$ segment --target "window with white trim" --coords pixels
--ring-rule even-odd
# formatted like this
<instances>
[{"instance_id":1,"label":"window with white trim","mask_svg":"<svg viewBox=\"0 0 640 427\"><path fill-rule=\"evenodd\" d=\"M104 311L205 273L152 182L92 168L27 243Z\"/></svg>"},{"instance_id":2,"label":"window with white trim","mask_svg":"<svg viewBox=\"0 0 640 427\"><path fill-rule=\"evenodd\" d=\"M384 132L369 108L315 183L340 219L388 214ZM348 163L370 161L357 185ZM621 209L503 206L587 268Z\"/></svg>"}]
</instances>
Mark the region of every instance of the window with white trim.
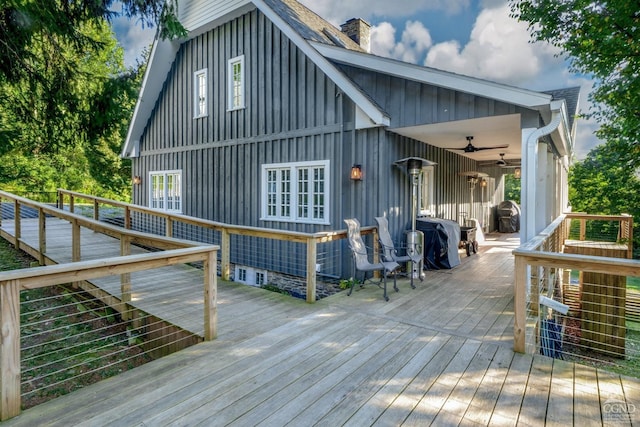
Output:
<instances>
[{"instance_id":1,"label":"window with white trim","mask_svg":"<svg viewBox=\"0 0 640 427\"><path fill-rule=\"evenodd\" d=\"M198 118L207 116L208 112L207 91L207 68L194 72L194 118Z\"/></svg>"},{"instance_id":2,"label":"window with white trim","mask_svg":"<svg viewBox=\"0 0 640 427\"><path fill-rule=\"evenodd\" d=\"M309 162L278 164L268 164L262 166L262 219L289 222L329 224L328 214L329 210L329 161L318 161L316 162Z\"/></svg>"},{"instance_id":3,"label":"window with white trim","mask_svg":"<svg viewBox=\"0 0 640 427\"><path fill-rule=\"evenodd\" d=\"M434 179L434 166L424 166L419 176L419 201L418 203L420 216L435 216L434 197L433 183Z\"/></svg>"},{"instance_id":4,"label":"window with white trim","mask_svg":"<svg viewBox=\"0 0 640 427\"><path fill-rule=\"evenodd\" d=\"M159 171L150 173L150 195L149 199L151 208L166 211L177 212L181 212L182 208L182 181L181 177L182 173L179 169L172 171Z\"/></svg>"},{"instance_id":5,"label":"window with white trim","mask_svg":"<svg viewBox=\"0 0 640 427\"><path fill-rule=\"evenodd\" d=\"M244 94L245 90L244 79L244 55L243 55L233 58L228 61L228 109L231 110L241 109L245 107L245 98Z\"/></svg>"}]
</instances>

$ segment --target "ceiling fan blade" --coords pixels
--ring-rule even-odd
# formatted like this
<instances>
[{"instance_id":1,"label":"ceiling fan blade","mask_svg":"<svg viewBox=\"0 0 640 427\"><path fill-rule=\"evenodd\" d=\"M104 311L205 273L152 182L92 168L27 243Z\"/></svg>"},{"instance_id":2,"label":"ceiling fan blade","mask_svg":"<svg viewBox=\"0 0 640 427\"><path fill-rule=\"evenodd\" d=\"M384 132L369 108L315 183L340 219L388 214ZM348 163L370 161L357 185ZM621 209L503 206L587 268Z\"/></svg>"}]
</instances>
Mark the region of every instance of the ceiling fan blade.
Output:
<instances>
[{"instance_id":1,"label":"ceiling fan blade","mask_svg":"<svg viewBox=\"0 0 640 427\"><path fill-rule=\"evenodd\" d=\"M508 145L499 145L499 146L481 147L474 147L475 149L475 151L485 150L494 149L500 149L507 148L510 146Z\"/></svg>"}]
</instances>

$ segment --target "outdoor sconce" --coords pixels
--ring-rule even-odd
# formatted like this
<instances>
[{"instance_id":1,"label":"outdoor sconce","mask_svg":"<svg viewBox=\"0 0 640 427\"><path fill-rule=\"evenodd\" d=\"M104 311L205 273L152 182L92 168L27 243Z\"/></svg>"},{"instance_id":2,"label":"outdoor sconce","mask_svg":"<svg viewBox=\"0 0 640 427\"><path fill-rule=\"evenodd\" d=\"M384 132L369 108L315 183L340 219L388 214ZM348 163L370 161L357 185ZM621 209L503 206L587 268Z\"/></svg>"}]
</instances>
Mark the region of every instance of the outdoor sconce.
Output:
<instances>
[{"instance_id":1,"label":"outdoor sconce","mask_svg":"<svg viewBox=\"0 0 640 427\"><path fill-rule=\"evenodd\" d=\"M481 179L481 187L487 187L488 183L487 180L483 179Z\"/></svg>"},{"instance_id":2,"label":"outdoor sconce","mask_svg":"<svg viewBox=\"0 0 640 427\"><path fill-rule=\"evenodd\" d=\"M134 176L132 180L133 184L136 185L140 185L141 183L141 177L139 176Z\"/></svg>"},{"instance_id":3,"label":"outdoor sconce","mask_svg":"<svg viewBox=\"0 0 640 427\"><path fill-rule=\"evenodd\" d=\"M362 180L363 177L361 165L357 164L354 164L351 169L350 176L351 179L357 181Z\"/></svg>"},{"instance_id":4,"label":"outdoor sconce","mask_svg":"<svg viewBox=\"0 0 640 427\"><path fill-rule=\"evenodd\" d=\"M515 168L514 172L514 176L516 179L520 179L521 177L521 168Z\"/></svg>"}]
</instances>

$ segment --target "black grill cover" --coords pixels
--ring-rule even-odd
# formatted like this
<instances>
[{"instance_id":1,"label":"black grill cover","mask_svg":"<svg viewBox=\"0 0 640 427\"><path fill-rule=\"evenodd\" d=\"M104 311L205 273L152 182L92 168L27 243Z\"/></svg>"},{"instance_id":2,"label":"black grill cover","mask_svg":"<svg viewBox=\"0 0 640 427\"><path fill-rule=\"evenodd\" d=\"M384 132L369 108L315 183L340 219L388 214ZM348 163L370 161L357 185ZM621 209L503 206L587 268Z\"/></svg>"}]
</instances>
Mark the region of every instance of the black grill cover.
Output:
<instances>
[{"instance_id":1,"label":"black grill cover","mask_svg":"<svg viewBox=\"0 0 640 427\"><path fill-rule=\"evenodd\" d=\"M520 209L517 203L510 200L501 202L498 206L499 232L506 233L518 232L520 229Z\"/></svg>"},{"instance_id":2,"label":"black grill cover","mask_svg":"<svg viewBox=\"0 0 640 427\"><path fill-rule=\"evenodd\" d=\"M430 269L452 268L460 264L460 259L458 251L458 245L460 241L460 228L459 224L453 221L435 218L418 218L416 222L416 229L424 233L424 244L423 248L424 264L425 268Z\"/></svg>"}]
</instances>

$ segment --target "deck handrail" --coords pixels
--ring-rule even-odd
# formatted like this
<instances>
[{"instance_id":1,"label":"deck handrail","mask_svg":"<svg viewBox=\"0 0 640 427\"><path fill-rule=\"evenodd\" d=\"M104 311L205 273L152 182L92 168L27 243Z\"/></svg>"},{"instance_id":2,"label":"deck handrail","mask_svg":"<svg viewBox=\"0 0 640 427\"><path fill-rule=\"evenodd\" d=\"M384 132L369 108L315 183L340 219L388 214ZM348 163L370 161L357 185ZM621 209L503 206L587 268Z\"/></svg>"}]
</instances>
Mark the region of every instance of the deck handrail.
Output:
<instances>
[{"instance_id":1,"label":"deck handrail","mask_svg":"<svg viewBox=\"0 0 640 427\"><path fill-rule=\"evenodd\" d=\"M640 261L631 259L584 255L563 253L564 245L569 236L569 224L572 219L580 220L580 240L585 240L585 221L620 221L620 231L617 237L617 241L621 241L626 247L627 258L631 258L633 246L632 240L633 218L628 215L598 215L579 213L566 213L561 215L536 236L513 251L515 261L514 306L514 351L524 353L526 345L527 286L532 280L531 267L570 269L588 272L623 275L627 276L640 277ZM537 298L530 303L538 304Z\"/></svg>"},{"instance_id":2,"label":"deck handrail","mask_svg":"<svg viewBox=\"0 0 640 427\"><path fill-rule=\"evenodd\" d=\"M0 273L0 328L2 335L0 342L0 422L19 415L21 406L20 327L20 291L56 285L75 281L92 279L112 275L126 275L136 271L141 271L170 265L201 261L204 263L204 320L205 340L213 340L217 335L217 296L216 262L218 246L208 245L149 253L86 261L9 271Z\"/></svg>"},{"instance_id":3,"label":"deck handrail","mask_svg":"<svg viewBox=\"0 0 640 427\"><path fill-rule=\"evenodd\" d=\"M108 199L64 189L58 189L58 208L62 210L65 205L65 198L68 198L69 209L73 212L76 199L83 199L93 204L93 218L97 219L100 204L124 209L125 214L124 227L130 230L131 224L130 216L133 211L165 219L165 229L168 236L173 235L173 222L196 226L221 232L220 258L221 265L221 278L229 281L231 276L230 235L243 235L306 244L307 249L306 258L306 302L311 303L315 302L317 275L316 269L317 259L317 244L347 239L347 230L345 229L324 232L308 233L295 231L230 224L193 217L177 213L163 211L143 206ZM377 243L377 226L363 226L360 231L364 235L373 234L373 241ZM377 251L374 255L374 261L378 259Z\"/></svg>"}]
</instances>

